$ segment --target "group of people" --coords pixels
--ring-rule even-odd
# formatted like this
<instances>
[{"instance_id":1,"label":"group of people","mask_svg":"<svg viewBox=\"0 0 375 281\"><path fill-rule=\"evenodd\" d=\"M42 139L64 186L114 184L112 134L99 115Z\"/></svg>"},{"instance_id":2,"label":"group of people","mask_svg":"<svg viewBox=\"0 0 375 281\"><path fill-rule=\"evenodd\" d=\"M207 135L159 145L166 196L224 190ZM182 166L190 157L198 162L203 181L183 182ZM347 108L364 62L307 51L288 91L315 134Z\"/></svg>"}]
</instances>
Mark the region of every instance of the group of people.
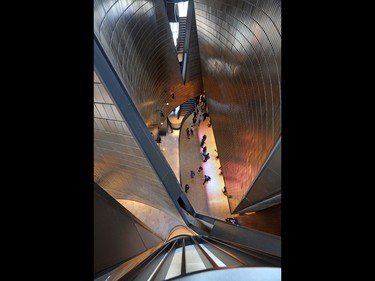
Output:
<instances>
[{"instance_id":1,"label":"group of people","mask_svg":"<svg viewBox=\"0 0 375 281\"><path fill-rule=\"evenodd\" d=\"M204 96L199 97L199 105L195 108L193 119L193 123L190 127L186 128L186 132L188 139L194 133L192 129L198 121L198 127L202 121L203 121L209 116L207 108L205 102ZM205 144L208 136L204 134L200 142L202 161L205 162L210 159L210 153L207 152L207 147ZM238 219L231 217L225 219L226 222L236 225L240 225ZM203 185L204 185L212 179L209 175L204 174L204 178ZM190 178L194 180L196 173L194 170L190 170ZM225 196L232 197L227 194L226 188L224 185L222 192ZM190 188L189 184L186 183L184 188L186 194ZM199 175L203 170L201 165L197 170ZM219 156L217 150L213 150L218 154L214 157L218 160ZM219 175L222 175L221 166L219 168L220 172ZM203 112L199 115L199 109ZM209 128L210 126L212 124L209 124Z\"/></svg>"},{"instance_id":2,"label":"group of people","mask_svg":"<svg viewBox=\"0 0 375 281\"><path fill-rule=\"evenodd\" d=\"M229 217L230 218L226 218L226 222L231 223L237 225L239 224L238 219L233 218Z\"/></svg>"},{"instance_id":3,"label":"group of people","mask_svg":"<svg viewBox=\"0 0 375 281\"><path fill-rule=\"evenodd\" d=\"M207 175L204 175L204 180L203 185L207 182L211 180L211 177ZM191 170L190 171L190 177L191 179L195 178L195 171ZM190 188L189 184L185 184L185 193L188 193L189 188ZM202 172L203 168L200 165L197 171L198 173Z\"/></svg>"},{"instance_id":4,"label":"group of people","mask_svg":"<svg viewBox=\"0 0 375 281\"><path fill-rule=\"evenodd\" d=\"M187 138L189 139L194 133L193 127L194 127L197 121L198 121L198 126L199 126L201 122L206 120L206 119L209 115L204 95L200 95L198 99L197 100L197 105L193 113L193 123L190 128L188 126L186 129ZM207 146L204 146L205 143L208 135L204 134L201 140L200 145L202 149L201 155L202 159L203 162L207 162L210 158L210 153L207 152ZM204 184L211 180L211 177L207 175L204 175L204 177L203 186ZM192 180L195 176L195 171L191 170L190 173L190 177ZM186 182L185 187L185 193L188 193L189 188L191 187ZM199 174L204 169L200 165L197 171ZM199 114L199 113L201 109L201 114Z\"/></svg>"},{"instance_id":5,"label":"group of people","mask_svg":"<svg viewBox=\"0 0 375 281\"><path fill-rule=\"evenodd\" d=\"M189 128L188 126L186 129L187 138L189 139L191 138L189 137L194 135L194 132L193 125Z\"/></svg>"}]
</instances>

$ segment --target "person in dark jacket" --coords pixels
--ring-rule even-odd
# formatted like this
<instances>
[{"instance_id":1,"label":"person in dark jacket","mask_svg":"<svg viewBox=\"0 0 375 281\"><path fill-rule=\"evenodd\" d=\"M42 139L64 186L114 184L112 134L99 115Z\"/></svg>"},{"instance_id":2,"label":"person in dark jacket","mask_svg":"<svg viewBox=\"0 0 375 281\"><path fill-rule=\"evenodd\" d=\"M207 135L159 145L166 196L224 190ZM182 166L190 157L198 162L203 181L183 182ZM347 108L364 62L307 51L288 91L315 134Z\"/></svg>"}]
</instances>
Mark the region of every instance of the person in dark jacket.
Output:
<instances>
[{"instance_id":1,"label":"person in dark jacket","mask_svg":"<svg viewBox=\"0 0 375 281\"><path fill-rule=\"evenodd\" d=\"M188 193L189 187L189 185L187 183L185 186L185 193Z\"/></svg>"},{"instance_id":2,"label":"person in dark jacket","mask_svg":"<svg viewBox=\"0 0 375 281\"><path fill-rule=\"evenodd\" d=\"M207 182L211 180L210 176L206 175L204 175L204 180L203 185Z\"/></svg>"}]
</instances>

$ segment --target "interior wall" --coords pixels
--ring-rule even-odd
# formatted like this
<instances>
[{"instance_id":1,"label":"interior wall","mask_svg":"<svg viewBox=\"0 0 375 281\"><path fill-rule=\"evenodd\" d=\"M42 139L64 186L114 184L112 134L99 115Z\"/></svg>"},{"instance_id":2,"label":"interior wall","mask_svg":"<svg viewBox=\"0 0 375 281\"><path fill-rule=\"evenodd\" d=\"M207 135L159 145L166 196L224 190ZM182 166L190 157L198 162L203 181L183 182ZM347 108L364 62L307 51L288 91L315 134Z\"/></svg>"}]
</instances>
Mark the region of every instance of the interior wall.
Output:
<instances>
[{"instance_id":1,"label":"interior wall","mask_svg":"<svg viewBox=\"0 0 375 281\"><path fill-rule=\"evenodd\" d=\"M109 269L141 253L146 250L163 242L162 238L158 236L142 224L115 200L94 182L94 275Z\"/></svg>"},{"instance_id":2,"label":"interior wall","mask_svg":"<svg viewBox=\"0 0 375 281\"><path fill-rule=\"evenodd\" d=\"M176 226L185 224L174 203L149 160L150 155L146 155L136 138L134 136L118 107L114 102L111 96L96 73L94 71L94 181L114 198L120 202L126 200L132 203L127 204L128 209L147 225L152 228L154 225L154 231L164 238L168 237L170 230ZM174 177L174 183L177 185L178 181L171 170L168 175L168 177ZM167 170L168 164L164 158L163 166ZM159 212L147 212L151 208L155 208ZM155 150L161 154L155 143L151 143L155 146ZM177 190L181 192L178 183ZM151 140L144 139L144 143ZM167 178L167 174L163 176Z\"/></svg>"},{"instance_id":3,"label":"interior wall","mask_svg":"<svg viewBox=\"0 0 375 281\"><path fill-rule=\"evenodd\" d=\"M94 32L112 63L148 128L152 129L158 124L160 109L165 117L177 106L203 92L202 80L200 66L195 59L199 58L198 49L192 45L189 51L190 62L188 66L188 80L183 84L181 71L168 20L165 4L163 0L140 1L128 0L94 0ZM192 34L192 44L197 44L196 32ZM174 99L171 97L174 92Z\"/></svg>"},{"instance_id":4,"label":"interior wall","mask_svg":"<svg viewBox=\"0 0 375 281\"><path fill-rule=\"evenodd\" d=\"M240 204L256 178L270 153L281 136L281 0L255 0L251 1L241 0L194 0L198 38L204 87L217 146L227 191L231 196L229 201L231 212Z\"/></svg>"}]
</instances>

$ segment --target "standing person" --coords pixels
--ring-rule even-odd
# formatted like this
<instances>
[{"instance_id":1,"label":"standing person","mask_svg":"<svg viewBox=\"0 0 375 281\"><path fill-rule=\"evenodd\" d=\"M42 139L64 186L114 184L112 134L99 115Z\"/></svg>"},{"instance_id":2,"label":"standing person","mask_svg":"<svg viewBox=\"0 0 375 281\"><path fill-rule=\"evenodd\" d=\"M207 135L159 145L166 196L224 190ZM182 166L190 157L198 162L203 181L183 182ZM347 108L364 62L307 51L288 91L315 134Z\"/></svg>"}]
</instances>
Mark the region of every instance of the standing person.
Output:
<instances>
[{"instance_id":1,"label":"standing person","mask_svg":"<svg viewBox=\"0 0 375 281\"><path fill-rule=\"evenodd\" d=\"M203 135L200 146L201 147L203 148L205 141L207 137L206 135Z\"/></svg>"},{"instance_id":2,"label":"standing person","mask_svg":"<svg viewBox=\"0 0 375 281\"><path fill-rule=\"evenodd\" d=\"M194 135L194 131L193 126L195 125L191 125L190 129L190 133L192 137Z\"/></svg>"},{"instance_id":3,"label":"standing person","mask_svg":"<svg viewBox=\"0 0 375 281\"><path fill-rule=\"evenodd\" d=\"M224 191L222 191L224 195L228 195L227 194L226 186L225 185L223 190Z\"/></svg>"},{"instance_id":4,"label":"standing person","mask_svg":"<svg viewBox=\"0 0 375 281\"><path fill-rule=\"evenodd\" d=\"M234 224L236 224L236 222L234 218L228 217L230 218L226 218L226 222Z\"/></svg>"},{"instance_id":5,"label":"standing person","mask_svg":"<svg viewBox=\"0 0 375 281\"><path fill-rule=\"evenodd\" d=\"M202 152L201 154L202 160L205 160L207 155L207 153Z\"/></svg>"},{"instance_id":6,"label":"standing person","mask_svg":"<svg viewBox=\"0 0 375 281\"><path fill-rule=\"evenodd\" d=\"M189 187L189 185L187 183L185 186L185 193L188 193Z\"/></svg>"},{"instance_id":7,"label":"standing person","mask_svg":"<svg viewBox=\"0 0 375 281\"><path fill-rule=\"evenodd\" d=\"M204 155L204 159L203 162L207 162L210 158L210 157L209 153L208 153Z\"/></svg>"},{"instance_id":8,"label":"standing person","mask_svg":"<svg viewBox=\"0 0 375 281\"><path fill-rule=\"evenodd\" d=\"M196 116L194 116L192 120L194 127L197 120Z\"/></svg>"},{"instance_id":9,"label":"standing person","mask_svg":"<svg viewBox=\"0 0 375 281\"><path fill-rule=\"evenodd\" d=\"M195 177L195 173L192 169L190 172L190 177L193 178Z\"/></svg>"},{"instance_id":10,"label":"standing person","mask_svg":"<svg viewBox=\"0 0 375 281\"><path fill-rule=\"evenodd\" d=\"M187 137L189 140L190 136L190 131L188 127L186 129Z\"/></svg>"},{"instance_id":11,"label":"standing person","mask_svg":"<svg viewBox=\"0 0 375 281\"><path fill-rule=\"evenodd\" d=\"M207 182L211 180L210 176L206 175L204 175L204 180L203 185Z\"/></svg>"},{"instance_id":12,"label":"standing person","mask_svg":"<svg viewBox=\"0 0 375 281\"><path fill-rule=\"evenodd\" d=\"M201 166L199 166L198 171L199 174L203 169Z\"/></svg>"},{"instance_id":13,"label":"standing person","mask_svg":"<svg viewBox=\"0 0 375 281\"><path fill-rule=\"evenodd\" d=\"M228 218L226 218L226 222L231 223L235 225L238 225L239 223L238 219L237 219L230 217Z\"/></svg>"},{"instance_id":14,"label":"standing person","mask_svg":"<svg viewBox=\"0 0 375 281\"><path fill-rule=\"evenodd\" d=\"M204 112L206 108L206 103L204 102L202 102L201 109L202 112Z\"/></svg>"},{"instance_id":15,"label":"standing person","mask_svg":"<svg viewBox=\"0 0 375 281\"><path fill-rule=\"evenodd\" d=\"M203 121L205 121L208 115L206 111L203 113Z\"/></svg>"},{"instance_id":16,"label":"standing person","mask_svg":"<svg viewBox=\"0 0 375 281\"><path fill-rule=\"evenodd\" d=\"M207 152L207 148L208 147L204 146L202 152L205 153Z\"/></svg>"},{"instance_id":17,"label":"standing person","mask_svg":"<svg viewBox=\"0 0 375 281\"><path fill-rule=\"evenodd\" d=\"M198 126L199 126L203 119L203 117L201 113L198 118Z\"/></svg>"}]
</instances>

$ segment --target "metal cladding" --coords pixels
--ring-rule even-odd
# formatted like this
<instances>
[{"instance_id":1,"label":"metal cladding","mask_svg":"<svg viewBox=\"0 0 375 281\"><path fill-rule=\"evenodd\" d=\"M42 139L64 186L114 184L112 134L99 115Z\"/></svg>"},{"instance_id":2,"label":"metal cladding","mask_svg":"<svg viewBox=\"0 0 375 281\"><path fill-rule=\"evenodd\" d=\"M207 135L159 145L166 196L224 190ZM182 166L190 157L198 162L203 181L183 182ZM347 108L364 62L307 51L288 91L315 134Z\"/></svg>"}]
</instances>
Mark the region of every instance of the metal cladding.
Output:
<instances>
[{"instance_id":1,"label":"metal cladding","mask_svg":"<svg viewBox=\"0 0 375 281\"><path fill-rule=\"evenodd\" d=\"M182 79L181 71L168 20L165 4L163 0L144 1L124 0L120 1L108 0L94 0L94 32L112 63L114 67L146 124L150 129L158 123L160 109L166 117L173 109L187 100L202 93L203 89L196 35L196 31L191 33L191 39L196 46L189 45L188 79L184 85ZM175 94L173 99L171 93Z\"/></svg>"},{"instance_id":2,"label":"metal cladding","mask_svg":"<svg viewBox=\"0 0 375 281\"><path fill-rule=\"evenodd\" d=\"M187 65L187 82L183 84L181 71L168 20L165 4L163 0L94 0L94 32L127 90L146 125L151 130L160 122L160 110L165 116L177 106L189 99L202 93L204 88L227 191L230 196L229 202L231 211L257 203L273 195L255 189L250 192L262 171L268 177L266 160L281 137L281 0L193 0L194 10ZM274 182L267 178L259 181L262 187L264 182ZM276 194L279 187L267 189ZM257 195L256 202L251 200L252 193Z\"/></svg>"},{"instance_id":3,"label":"metal cladding","mask_svg":"<svg viewBox=\"0 0 375 281\"><path fill-rule=\"evenodd\" d=\"M162 183L152 167L147 157L131 132L127 123L121 114L99 78L94 71L94 181L108 193L160 236L166 239L171 229L178 225L183 225L184 223L174 204ZM141 208L143 212L136 211Z\"/></svg>"},{"instance_id":4,"label":"metal cladding","mask_svg":"<svg viewBox=\"0 0 375 281\"><path fill-rule=\"evenodd\" d=\"M231 212L235 210L251 187L270 153L281 136L281 89L280 85L281 73L281 0L255 0L251 1L231 0L195 0L195 11L204 87L221 164L227 191L232 196L229 200Z\"/></svg>"}]
</instances>

